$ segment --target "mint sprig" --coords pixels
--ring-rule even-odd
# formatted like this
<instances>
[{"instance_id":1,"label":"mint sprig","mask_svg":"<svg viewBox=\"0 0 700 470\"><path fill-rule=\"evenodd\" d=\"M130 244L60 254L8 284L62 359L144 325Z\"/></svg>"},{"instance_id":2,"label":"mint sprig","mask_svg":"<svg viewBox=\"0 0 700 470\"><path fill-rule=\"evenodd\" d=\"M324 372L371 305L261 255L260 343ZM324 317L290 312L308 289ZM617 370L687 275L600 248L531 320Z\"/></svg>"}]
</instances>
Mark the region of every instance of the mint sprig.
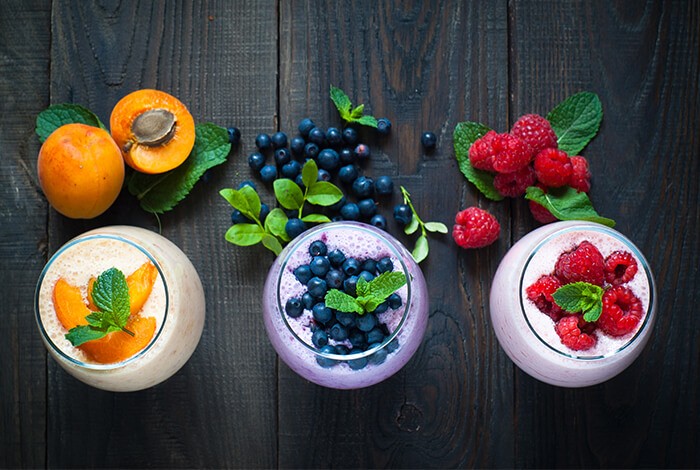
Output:
<instances>
[{"instance_id":1,"label":"mint sprig","mask_svg":"<svg viewBox=\"0 0 700 470\"><path fill-rule=\"evenodd\" d=\"M110 268L99 275L92 288L92 299L99 310L85 316L89 325L81 325L73 328L64 336L76 347L88 341L99 339L114 331L123 331L134 337L134 333L127 329L126 325L130 315L130 300L127 282L123 273L118 268Z\"/></svg>"},{"instance_id":2,"label":"mint sprig","mask_svg":"<svg viewBox=\"0 0 700 470\"><path fill-rule=\"evenodd\" d=\"M333 309L345 312L354 312L361 315L373 311L391 295L406 284L407 280L406 275L402 272L393 271L383 273L370 281L366 281L363 277L359 277L356 288L357 298L336 289L332 289L327 292L324 301L326 306Z\"/></svg>"},{"instance_id":3,"label":"mint sprig","mask_svg":"<svg viewBox=\"0 0 700 470\"><path fill-rule=\"evenodd\" d=\"M546 118L550 123L557 137L558 148L571 156L578 155L595 136L599 129L603 116L602 105L598 96L590 92L580 92L566 99L547 114Z\"/></svg>"},{"instance_id":4,"label":"mint sprig","mask_svg":"<svg viewBox=\"0 0 700 470\"><path fill-rule=\"evenodd\" d=\"M404 228L404 232L408 235L415 233L420 227L421 234L416 240L414 248L412 252L412 256L417 263L422 262L428 255L429 251L428 240L427 236L428 232L445 234L449 232L446 225L440 222L424 222L419 216L411 200L409 192L403 186L399 186L403 197L404 203L408 205L412 212L412 217L410 223Z\"/></svg>"},{"instance_id":5,"label":"mint sprig","mask_svg":"<svg viewBox=\"0 0 700 470\"><path fill-rule=\"evenodd\" d=\"M106 127L94 113L88 109L78 104L65 103L52 105L37 115L35 132L38 136L40 141L44 142L53 131L66 124L79 123L101 128L106 130Z\"/></svg>"},{"instance_id":6,"label":"mint sprig","mask_svg":"<svg viewBox=\"0 0 700 470\"><path fill-rule=\"evenodd\" d=\"M569 284L563 285L552 294L555 303L564 310L571 313L583 312L583 319L588 322L592 322L597 321L602 312L602 297L605 290L599 286L585 282L577 282Z\"/></svg>"},{"instance_id":7,"label":"mint sprig","mask_svg":"<svg viewBox=\"0 0 700 470\"><path fill-rule=\"evenodd\" d=\"M341 89L331 85L330 90L330 98L335 105L339 112L341 119L348 123L356 123L367 126L377 128L377 119L373 116L364 114L364 104L354 106L346 93Z\"/></svg>"},{"instance_id":8,"label":"mint sprig","mask_svg":"<svg viewBox=\"0 0 700 470\"><path fill-rule=\"evenodd\" d=\"M475 185L480 192L489 199L496 201L501 201L504 197L494 188L494 175L488 172L474 168L471 164L469 157L469 149L474 142L485 135L491 129L480 123L467 121L457 124L453 133L453 144L459 168L468 181Z\"/></svg>"},{"instance_id":9,"label":"mint sprig","mask_svg":"<svg viewBox=\"0 0 700 470\"><path fill-rule=\"evenodd\" d=\"M600 216L595 210L587 194L583 192L579 192L571 187L551 188L545 193L541 188L533 186L527 188L525 198L533 201L543 206L553 214L558 220L582 220L596 222L611 227L615 227L615 221L611 219Z\"/></svg>"}]
</instances>

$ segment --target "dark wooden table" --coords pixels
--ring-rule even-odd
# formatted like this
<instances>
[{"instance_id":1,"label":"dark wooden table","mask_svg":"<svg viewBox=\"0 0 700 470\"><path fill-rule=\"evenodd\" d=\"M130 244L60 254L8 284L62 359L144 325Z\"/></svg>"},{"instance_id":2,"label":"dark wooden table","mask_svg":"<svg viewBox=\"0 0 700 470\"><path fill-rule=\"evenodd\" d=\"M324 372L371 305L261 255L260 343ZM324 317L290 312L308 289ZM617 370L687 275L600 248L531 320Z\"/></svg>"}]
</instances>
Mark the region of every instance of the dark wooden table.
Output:
<instances>
[{"instance_id":1,"label":"dark wooden table","mask_svg":"<svg viewBox=\"0 0 700 470\"><path fill-rule=\"evenodd\" d=\"M84 1L13 0L0 2L0 265L0 304L0 467L700 467L700 275L700 190L700 3L696 1L336 1ZM457 210L474 204L492 211L503 224L499 242L485 249L464 252L447 236L432 239L429 257L422 265L430 287L431 305L427 336L418 352L402 371L382 384L358 391L333 391L306 382L281 363L269 344L262 324L260 291L273 255L261 247L243 249L224 242L231 209L217 192L251 177L246 161L258 132L293 131L301 118L310 116L323 126L341 125L327 94L331 84L341 87L376 115L389 117L394 124L389 138L366 137L374 152L372 174L388 173L412 192L419 213L450 225ZM117 99L141 87L171 91L188 105L196 121L241 128L243 142L176 209L162 216L162 233L188 253L203 279L207 301L207 321L200 345L187 365L169 381L143 392L120 394L95 390L70 377L46 354L35 325L32 303L36 280L47 258L72 236L101 225L127 223L158 230L158 223L125 191L106 214L90 221L69 220L50 209L37 183L36 159L40 144L34 132L35 116L51 103L73 102L92 108L105 123ZM658 284L659 316L650 343L632 367L603 385L571 390L541 384L516 368L498 345L489 319L488 294L497 263L512 244L536 226L523 199L492 202L481 196L457 169L451 138L456 123L468 120L484 122L503 133L522 113L545 113L568 96L583 89L599 94L605 114L600 132L585 151L593 173L592 199L599 213L617 220L617 229L631 237L649 259ZM418 144L423 129L438 134L438 150L427 155ZM389 230L411 245L392 221Z\"/></svg>"}]
</instances>

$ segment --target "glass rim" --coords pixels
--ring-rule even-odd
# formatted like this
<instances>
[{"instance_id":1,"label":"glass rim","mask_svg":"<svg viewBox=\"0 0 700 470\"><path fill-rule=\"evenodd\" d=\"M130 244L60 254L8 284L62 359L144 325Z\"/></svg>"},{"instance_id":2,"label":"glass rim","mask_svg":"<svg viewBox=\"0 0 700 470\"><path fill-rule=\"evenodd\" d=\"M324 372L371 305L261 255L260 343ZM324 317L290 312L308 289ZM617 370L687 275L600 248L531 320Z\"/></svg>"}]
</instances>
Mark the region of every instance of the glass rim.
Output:
<instances>
[{"instance_id":1,"label":"glass rim","mask_svg":"<svg viewBox=\"0 0 700 470\"><path fill-rule=\"evenodd\" d=\"M597 223L581 221L582 223L568 226L560 229L544 237L530 252L521 272L518 284L518 292L521 313L532 334L547 348L562 356L579 361L596 361L612 357L621 353L626 350L649 328L656 313L655 302L656 294L654 280L648 262L642 253L631 240L621 233L609 227ZM597 232L613 237L627 247L639 261L648 283L649 293L648 308L643 320L634 335L619 347L605 354L593 355L585 355L571 354L553 346L540 336L529 320L525 307L524 284L525 274L530 263L539 250L554 239L567 233L582 230Z\"/></svg>"},{"instance_id":2,"label":"glass rim","mask_svg":"<svg viewBox=\"0 0 700 470\"><path fill-rule=\"evenodd\" d=\"M412 289L412 279L402 255L403 246L389 234L381 232L374 227L360 222L350 221L339 221L327 223L311 228L296 238L293 243L287 246L284 255L276 281L276 303L277 309L289 333L293 335L294 339L314 355L323 358L340 362L345 362L363 358L367 358L388 347L397 338L406 322L411 307ZM280 288L282 279L291 256L296 252L296 248L320 232L339 229L347 227L364 232L379 240L390 249L392 255L396 257L401 265L401 269L406 276L406 285L407 291L406 300L402 306L401 319L396 327L382 342L379 346L362 352L345 354L326 353L303 340L294 330L288 320L281 302L281 295Z\"/></svg>"},{"instance_id":3,"label":"glass rim","mask_svg":"<svg viewBox=\"0 0 700 470\"><path fill-rule=\"evenodd\" d=\"M35 319L43 339L52 351L71 364L85 369L96 370L112 370L120 368L140 358L152 349L163 331L168 318L169 304L169 289L162 268L153 255L141 245L134 241L119 235L109 234L89 234L78 236L65 243L48 261L42 270L36 285L34 305ZM153 263L157 270L164 288L165 299L163 319L160 326L147 345L141 350L128 358L118 362L104 364L87 362L78 359L69 354L56 344L46 330L42 320L39 302L41 290L45 277L51 266L64 252L80 243L97 239L110 239L129 244L140 251Z\"/></svg>"}]
</instances>

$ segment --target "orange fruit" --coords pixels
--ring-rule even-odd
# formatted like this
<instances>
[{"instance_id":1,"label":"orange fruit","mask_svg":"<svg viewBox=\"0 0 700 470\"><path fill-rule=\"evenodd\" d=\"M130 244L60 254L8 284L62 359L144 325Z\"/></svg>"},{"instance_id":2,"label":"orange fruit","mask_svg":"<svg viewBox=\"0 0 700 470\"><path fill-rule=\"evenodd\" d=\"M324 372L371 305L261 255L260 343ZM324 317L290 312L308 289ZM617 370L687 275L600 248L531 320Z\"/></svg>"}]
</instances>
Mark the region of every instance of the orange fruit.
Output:
<instances>
[{"instance_id":1,"label":"orange fruit","mask_svg":"<svg viewBox=\"0 0 700 470\"><path fill-rule=\"evenodd\" d=\"M138 269L131 274L126 279L130 300L130 311L132 315L139 313L150 295L154 284L158 274L157 268L148 260ZM98 309L94 304L92 298L92 289L96 278L92 277L88 283L88 307L94 311Z\"/></svg>"}]
</instances>

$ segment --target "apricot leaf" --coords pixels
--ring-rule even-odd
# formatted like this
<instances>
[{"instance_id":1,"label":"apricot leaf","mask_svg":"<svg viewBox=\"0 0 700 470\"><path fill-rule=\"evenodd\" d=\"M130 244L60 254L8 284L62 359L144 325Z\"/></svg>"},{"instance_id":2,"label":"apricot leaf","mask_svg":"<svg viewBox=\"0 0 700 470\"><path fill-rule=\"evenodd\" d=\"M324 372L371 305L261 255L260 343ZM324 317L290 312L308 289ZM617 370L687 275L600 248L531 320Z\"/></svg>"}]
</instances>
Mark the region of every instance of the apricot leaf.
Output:
<instances>
[{"instance_id":1,"label":"apricot leaf","mask_svg":"<svg viewBox=\"0 0 700 470\"><path fill-rule=\"evenodd\" d=\"M105 126L93 112L83 106L69 103L52 105L38 115L36 121L36 127L35 131L41 142L44 142L49 135L58 128L66 124L79 123L101 128L106 130Z\"/></svg>"}]
</instances>

